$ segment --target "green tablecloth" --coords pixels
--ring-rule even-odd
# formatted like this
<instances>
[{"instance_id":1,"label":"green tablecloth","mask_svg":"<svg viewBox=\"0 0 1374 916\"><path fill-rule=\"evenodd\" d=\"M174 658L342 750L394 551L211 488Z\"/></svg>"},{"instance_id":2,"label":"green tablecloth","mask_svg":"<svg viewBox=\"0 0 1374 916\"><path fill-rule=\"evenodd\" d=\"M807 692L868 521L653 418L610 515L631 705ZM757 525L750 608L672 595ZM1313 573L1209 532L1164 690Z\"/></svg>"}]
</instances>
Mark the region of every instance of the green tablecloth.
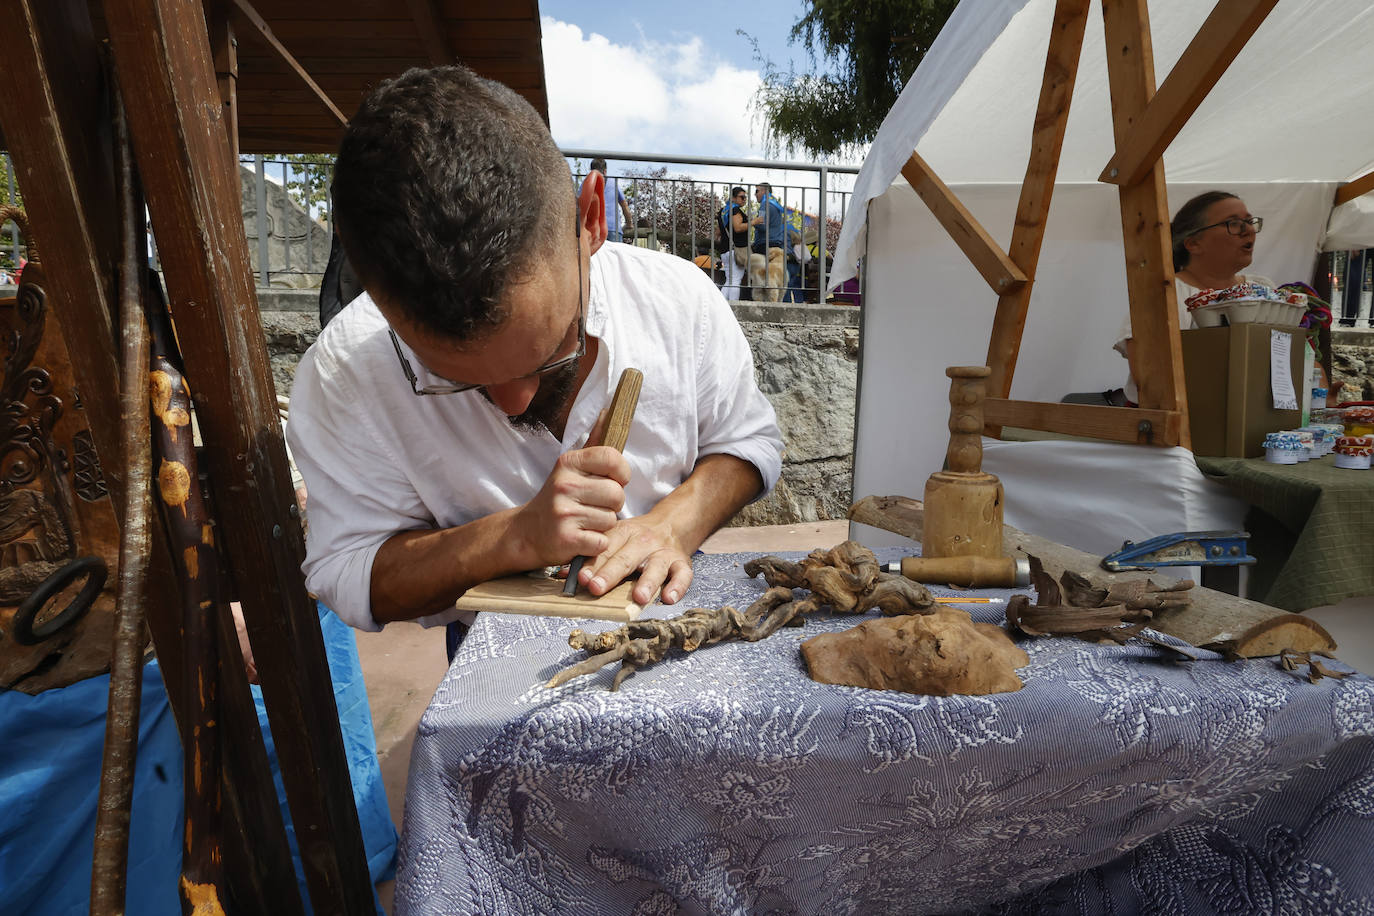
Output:
<instances>
[{"instance_id":1,"label":"green tablecloth","mask_svg":"<svg viewBox=\"0 0 1374 916\"><path fill-rule=\"evenodd\" d=\"M1295 465L1276 465L1260 459L1197 457L1197 466L1207 475L1234 490L1252 506L1245 524L1251 533L1250 552L1259 560L1249 575L1248 596L1272 606L1295 612L1334 603L1349 597L1374 594L1374 470L1348 470L1334 467L1332 456Z\"/></svg>"}]
</instances>

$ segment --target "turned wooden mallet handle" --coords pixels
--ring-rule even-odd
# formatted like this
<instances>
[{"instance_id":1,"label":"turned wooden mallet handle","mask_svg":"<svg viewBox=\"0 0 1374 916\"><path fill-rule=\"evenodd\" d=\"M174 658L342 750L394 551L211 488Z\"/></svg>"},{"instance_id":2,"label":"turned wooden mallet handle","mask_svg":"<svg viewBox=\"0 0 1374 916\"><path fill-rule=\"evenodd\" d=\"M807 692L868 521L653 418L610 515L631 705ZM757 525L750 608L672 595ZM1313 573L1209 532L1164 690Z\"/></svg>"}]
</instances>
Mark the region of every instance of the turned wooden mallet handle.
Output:
<instances>
[{"instance_id":1,"label":"turned wooden mallet handle","mask_svg":"<svg viewBox=\"0 0 1374 916\"><path fill-rule=\"evenodd\" d=\"M599 443L588 443L588 445L604 445L623 452L633 419L642 385L643 375L639 369L627 368L622 373L610 406L610 411ZM571 561L562 594L571 598L576 594L578 575L587 558L583 556L577 556Z\"/></svg>"},{"instance_id":2,"label":"turned wooden mallet handle","mask_svg":"<svg viewBox=\"0 0 1374 916\"><path fill-rule=\"evenodd\" d=\"M951 406L949 424L950 438L946 460L948 471L961 473L980 473L982 457L983 407L986 393L985 382L991 371L988 366L956 366L946 368L946 374L951 380L949 399Z\"/></svg>"}]
</instances>

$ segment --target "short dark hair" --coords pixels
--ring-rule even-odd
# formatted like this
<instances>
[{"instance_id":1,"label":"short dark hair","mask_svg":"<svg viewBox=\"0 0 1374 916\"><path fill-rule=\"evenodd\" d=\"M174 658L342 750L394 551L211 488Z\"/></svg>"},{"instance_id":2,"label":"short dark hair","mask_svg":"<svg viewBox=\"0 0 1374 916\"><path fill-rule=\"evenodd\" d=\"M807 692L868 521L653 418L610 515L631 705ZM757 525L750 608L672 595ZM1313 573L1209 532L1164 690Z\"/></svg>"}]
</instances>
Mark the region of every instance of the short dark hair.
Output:
<instances>
[{"instance_id":1,"label":"short dark hair","mask_svg":"<svg viewBox=\"0 0 1374 916\"><path fill-rule=\"evenodd\" d=\"M428 331L460 340L475 339L506 320L500 301L509 282L537 264L575 212L570 171L542 119L528 102L504 85L480 77L464 66L414 68L379 85L363 102L342 139L332 182L334 217L347 253L364 287Z\"/></svg>"},{"instance_id":2,"label":"short dark hair","mask_svg":"<svg viewBox=\"0 0 1374 916\"><path fill-rule=\"evenodd\" d=\"M1190 254L1186 248L1185 241L1205 225L1206 213L1211 205L1225 200L1238 198L1234 193L1212 190L1198 195L1192 198L1179 208L1170 225L1174 271L1182 270L1189 264Z\"/></svg>"},{"instance_id":3,"label":"short dark hair","mask_svg":"<svg viewBox=\"0 0 1374 916\"><path fill-rule=\"evenodd\" d=\"M732 200L740 194L748 194L745 188L741 186L736 186L731 189L729 196L730 200Z\"/></svg>"},{"instance_id":4,"label":"short dark hair","mask_svg":"<svg viewBox=\"0 0 1374 916\"><path fill-rule=\"evenodd\" d=\"M772 194L772 188L770 183L761 181L761 182L756 183L756 188L762 188L768 194Z\"/></svg>"},{"instance_id":5,"label":"short dark hair","mask_svg":"<svg viewBox=\"0 0 1374 916\"><path fill-rule=\"evenodd\" d=\"M607 168L607 161L603 158L597 157L592 160L590 164L590 169L592 170L601 172L605 176Z\"/></svg>"}]
</instances>

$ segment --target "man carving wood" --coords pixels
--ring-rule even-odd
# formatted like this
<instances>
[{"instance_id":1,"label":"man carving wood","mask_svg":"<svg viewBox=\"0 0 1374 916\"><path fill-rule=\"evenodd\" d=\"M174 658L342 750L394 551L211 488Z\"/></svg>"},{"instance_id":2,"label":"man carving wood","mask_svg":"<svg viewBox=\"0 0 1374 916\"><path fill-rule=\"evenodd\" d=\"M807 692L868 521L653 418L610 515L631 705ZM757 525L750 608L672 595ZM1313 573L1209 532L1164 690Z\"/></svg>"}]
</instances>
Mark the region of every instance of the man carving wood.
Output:
<instances>
[{"instance_id":1,"label":"man carving wood","mask_svg":"<svg viewBox=\"0 0 1374 916\"><path fill-rule=\"evenodd\" d=\"M660 587L665 604L681 599L692 579L690 555L708 534L777 482L782 448L773 410L756 386L750 350L732 313L707 277L691 263L630 246L607 242L601 175L593 173L574 199L566 163L536 112L513 92L458 66L408 72L379 86L353 119L341 147L332 187L337 231L366 292L331 321L299 365L291 404L290 443L311 495L306 582L340 617L365 630L406 618L434 625L454 619L453 600L482 580L588 555L580 582L599 596L639 569L633 598L647 602ZM626 366L644 369L643 391L626 455L606 447L581 448Z\"/></svg>"}]
</instances>

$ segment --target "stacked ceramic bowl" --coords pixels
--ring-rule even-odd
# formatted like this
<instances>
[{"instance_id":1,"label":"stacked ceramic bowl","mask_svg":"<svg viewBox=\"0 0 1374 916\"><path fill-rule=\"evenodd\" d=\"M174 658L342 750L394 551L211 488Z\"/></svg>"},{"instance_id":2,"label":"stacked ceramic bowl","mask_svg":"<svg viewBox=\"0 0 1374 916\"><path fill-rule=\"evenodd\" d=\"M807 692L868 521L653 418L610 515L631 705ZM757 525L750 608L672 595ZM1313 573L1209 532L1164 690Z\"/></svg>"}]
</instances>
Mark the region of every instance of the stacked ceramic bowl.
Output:
<instances>
[{"instance_id":1,"label":"stacked ceramic bowl","mask_svg":"<svg viewBox=\"0 0 1374 916\"><path fill-rule=\"evenodd\" d=\"M1215 327L1245 323L1258 323L1298 327L1307 309L1307 295L1300 293L1286 293L1261 284L1245 283L1228 288L1204 290L1188 298L1185 303L1197 327Z\"/></svg>"},{"instance_id":2,"label":"stacked ceramic bowl","mask_svg":"<svg viewBox=\"0 0 1374 916\"><path fill-rule=\"evenodd\" d=\"M1265 435L1263 443L1266 461L1278 464L1296 464L1306 459L1307 448L1298 433L1294 431L1271 432Z\"/></svg>"}]
</instances>

